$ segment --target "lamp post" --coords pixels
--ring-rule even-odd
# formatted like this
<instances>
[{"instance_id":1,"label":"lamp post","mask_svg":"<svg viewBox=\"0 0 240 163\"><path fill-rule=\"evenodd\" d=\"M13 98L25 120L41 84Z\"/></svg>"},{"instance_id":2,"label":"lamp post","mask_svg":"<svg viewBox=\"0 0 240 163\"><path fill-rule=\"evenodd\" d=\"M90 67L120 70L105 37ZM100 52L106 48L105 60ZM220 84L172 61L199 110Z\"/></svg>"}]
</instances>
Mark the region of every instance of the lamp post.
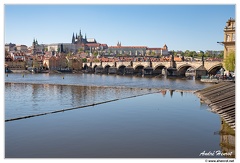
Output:
<instances>
[{"instance_id":1,"label":"lamp post","mask_svg":"<svg viewBox=\"0 0 240 163\"><path fill-rule=\"evenodd\" d=\"M224 75L224 71L226 71L222 68L221 67L220 72L220 73L223 78Z\"/></svg>"}]
</instances>

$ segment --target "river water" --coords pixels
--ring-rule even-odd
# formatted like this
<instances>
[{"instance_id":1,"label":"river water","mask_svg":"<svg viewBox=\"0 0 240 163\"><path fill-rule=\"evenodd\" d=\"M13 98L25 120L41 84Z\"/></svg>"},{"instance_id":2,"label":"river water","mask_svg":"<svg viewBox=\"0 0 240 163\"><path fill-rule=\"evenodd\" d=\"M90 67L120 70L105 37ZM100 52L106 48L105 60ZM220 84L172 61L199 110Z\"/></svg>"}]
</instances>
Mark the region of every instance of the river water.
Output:
<instances>
[{"instance_id":1,"label":"river water","mask_svg":"<svg viewBox=\"0 0 240 163\"><path fill-rule=\"evenodd\" d=\"M198 99L191 91L202 89L211 84L204 84L196 80L160 78L149 78L86 74L24 74L9 74L5 79L5 120L9 120L21 117L46 113L50 113L53 111L75 108L71 110L24 119L9 121L5 122L5 157L10 158L105 158L204 158L199 155L203 152L212 152L221 150L220 141L220 135L214 134L221 129L221 120L219 116L209 111L209 108ZM97 104L108 100L115 100L107 103ZM209 157L223 157L215 154ZM90 104L96 104L92 106L82 107Z\"/></svg>"}]
</instances>

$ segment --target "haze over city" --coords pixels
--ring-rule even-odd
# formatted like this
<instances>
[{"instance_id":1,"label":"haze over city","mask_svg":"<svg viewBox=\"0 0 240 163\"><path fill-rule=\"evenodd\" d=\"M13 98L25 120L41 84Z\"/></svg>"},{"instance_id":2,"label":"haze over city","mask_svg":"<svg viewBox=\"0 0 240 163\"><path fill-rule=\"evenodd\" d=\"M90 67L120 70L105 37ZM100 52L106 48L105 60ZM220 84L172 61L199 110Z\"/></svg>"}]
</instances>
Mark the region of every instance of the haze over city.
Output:
<instances>
[{"instance_id":1,"label":"haze over city","mask_svg":"<svg viewBox=\"0 0 240 163\"><path fill-rule=\"evenodd\" d=\"M166 43L170 50L204 50L223 50L223 47L216 42L223 41L223 30L227 21L230 17L235 19L235 5L226 4L224 5L166 5L162 4L152 5L153 4L145 5L130 4L122 5L109 5L111 4L89 5L80 4L74 5L70 4L66 5L14 5L5 5L4 18L5 43L23 44L31 47L33 39L37 39L39 43L43 44L58 43L70 43L73 34L81 32L89 38L95 38L98 42L108 44L108 46L116 45L118 41L124 46L138 46L161 47Z\"/></svg>"}]
</instances>

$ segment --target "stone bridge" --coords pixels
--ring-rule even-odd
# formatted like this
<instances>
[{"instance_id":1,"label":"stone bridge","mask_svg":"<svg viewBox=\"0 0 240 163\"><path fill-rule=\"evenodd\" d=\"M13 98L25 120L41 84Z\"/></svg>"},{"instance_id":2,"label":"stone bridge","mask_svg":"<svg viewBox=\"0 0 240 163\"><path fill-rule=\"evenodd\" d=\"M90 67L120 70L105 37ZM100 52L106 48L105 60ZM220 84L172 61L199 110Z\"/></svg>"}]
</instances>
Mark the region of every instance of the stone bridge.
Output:
<instances>
[{"instance_id":1,"label":"stone bridge","mask_svg":"<svg viewBox=\"0 0 240 163\"><path fill-rule=\"evenodd\" d=\"M126 74L124 75L132 74L153 75L158 75L165 74L169 76L173 75L174 76L185 76L185 74L190 67L193 69L196 76L199 77L203 75L207 75L210 74L214 75L223 67L222 62L216 61L191 61L185 62L187 61L178 62L173 61L169 62L95 62L83 63L83 70L87 70L89 72L97 73L118 74Z\"/></svg>"}]
</instances>

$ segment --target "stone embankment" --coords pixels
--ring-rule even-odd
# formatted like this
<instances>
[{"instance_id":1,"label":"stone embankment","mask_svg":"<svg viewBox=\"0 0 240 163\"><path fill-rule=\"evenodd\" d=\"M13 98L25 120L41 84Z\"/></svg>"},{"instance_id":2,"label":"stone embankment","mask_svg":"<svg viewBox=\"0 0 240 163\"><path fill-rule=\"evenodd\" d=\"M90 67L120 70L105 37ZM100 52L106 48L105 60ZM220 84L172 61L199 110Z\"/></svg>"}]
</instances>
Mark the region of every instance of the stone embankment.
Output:
<instances>
[{"instance_id":1,"label":"stone embankment","mask_svg":"<svg viewBox=\"0 0 240 163\"><path fill-rule=\"evenodd\" d=\"M235 82L222 82L209 87L195 92L199 98L203 101L210 107L212 112L218 113L222 118L231 128L235 130Z\"/></svg>"}]
</instances>

